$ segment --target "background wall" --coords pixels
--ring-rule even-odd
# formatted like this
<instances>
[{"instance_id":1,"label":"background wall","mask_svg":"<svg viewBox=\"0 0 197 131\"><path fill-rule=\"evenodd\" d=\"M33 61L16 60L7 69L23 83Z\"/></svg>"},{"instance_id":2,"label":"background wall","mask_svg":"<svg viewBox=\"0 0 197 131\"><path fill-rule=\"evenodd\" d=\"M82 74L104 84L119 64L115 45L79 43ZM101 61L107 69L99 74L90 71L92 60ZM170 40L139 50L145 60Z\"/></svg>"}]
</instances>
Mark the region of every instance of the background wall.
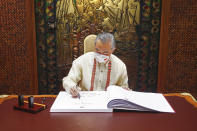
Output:
<instances>
[{"instance_id":1,"label":"background wall","mask_svg":"<svg viewBox=\"0 0 197 131\"><path fill-rule=\"evenodd\" d=\"M162 16L160 46L159 68L158 91L161 92L188 92L197 98L197 1L193 0L187 1L189 0L163 0L162 5Z\"/></svg>"},{"instance_id":2,"label":"background wall","mask_svg":"<svg viewBox=\"0 0 197 131\"><path fill-rule=\"evenodd\" d=\"M135 28L138 39L133 49L125 47L127 46L120 45L116 55L122 59L126 63L128 70L130 86L135 90L141 91L160 92L164 93L169 92L189 92L196 96L197 92L197 42L197 18L196 14L197 10L197 2L194 0L163 0L161 4L161 0L140 0L140 23ZM9 0L0 2L0 94L15 94L19 93L28 94L57 94L62 88L62 80L63 76L66 76L70 68L72 60L61 65L58 64L58 50L59 46L57 43L57 21L56 16L57 6L57 0L52 0L48 1L44 0L27 1ZM162 4L162 22L160 20L161 14L161 6ZM135 54L129 57L125 56L128 54ZM77 36L77 31L75 31L73 36ZM161 34L160 31L160 21L161 22ZM159 62L159 73L158 70L158 60ZM36 40L35 37L35 28L36 30ZM125 55L124 52L130 52ZM79 56L79 52L75 58ZM72 38L76 40L77 37ZM73 54L72 50L69 51ZM64 0L59 0L60 2Z\"/></svg>"},{"instance_id":3,"label":"background wall","mask_svg":"<svg viewBox=\"0 0 197 131\"><path fill-rule=\"evenodd\" d=\"M20 0L8 0L4 1L0 1L0 94L38 94L37 73L37 63L36 50L35 29L35 24L34 5L34 1L32 0L18 1Z\"/></svg>"}]
</instances>

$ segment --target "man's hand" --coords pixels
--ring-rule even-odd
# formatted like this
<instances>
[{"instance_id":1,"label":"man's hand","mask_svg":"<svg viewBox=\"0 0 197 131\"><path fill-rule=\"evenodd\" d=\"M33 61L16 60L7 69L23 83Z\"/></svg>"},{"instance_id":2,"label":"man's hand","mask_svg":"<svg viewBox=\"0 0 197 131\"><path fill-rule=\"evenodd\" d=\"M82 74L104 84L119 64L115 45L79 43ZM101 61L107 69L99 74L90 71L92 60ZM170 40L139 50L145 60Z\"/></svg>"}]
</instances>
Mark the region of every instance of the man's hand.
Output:
<instances>
[{"instance_id":1,"label":"man's hand","mask_svg":"<svg viewBox=\"0 0 197 131\"><path fill-rule=\"evenodd\" d=\"M132 90L130 88L126 87L122 87L122 88L128 90Z\"/></svg>"},{"instance_id":2,"label":"man's hand","mask_svg":"<svg viewBox=\"0 0 197 131\"><path fill-rule=\"evenodd\" d=\"M72 96L73 97L78 97L79 91L81 91L81 88L76 86L71 88L70 89L70 93Z\"/></svg>"}]
</instances>

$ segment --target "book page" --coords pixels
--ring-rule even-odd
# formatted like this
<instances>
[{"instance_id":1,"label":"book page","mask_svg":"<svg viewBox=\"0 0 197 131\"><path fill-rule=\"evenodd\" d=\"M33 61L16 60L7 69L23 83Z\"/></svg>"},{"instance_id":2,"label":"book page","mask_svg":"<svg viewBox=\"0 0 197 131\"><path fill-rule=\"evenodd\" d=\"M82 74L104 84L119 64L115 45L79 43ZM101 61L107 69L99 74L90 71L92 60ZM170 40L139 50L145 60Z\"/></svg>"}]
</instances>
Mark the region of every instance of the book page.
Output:
<instances>
[{"instance_id":1,"label":"book page","mask_svg":"<svg viewBox=\"0 0 197 131\"><path fill-rule=\"evenodd\" d=\"M129 98L132 91L133 90L128 90L124 89L121 87L113 85L112 85L107 88L108 98L108 102L114 99L119 99L128 100L128 98Z\"/></svg>"},{"instance_id":2,"label":"book page","mask_svg":"<svg viewBox=\"0 0 197 131\"><path fill-rule=\"evenodd\" d=\"M129 101L132 101L133 103L137 103L137 104L142 106L156 111L165 112L174 112L174 111L165 98L162 94L158 93L153 93L143 92L139 92L133 91L131 96L129 97Z\"/></svg>"},{"instance_id":3,"label":"book page","mask_svg":"<svg viewBox=\"0 0 197 131\"><path fill-rule=\"evenodd\" d=\"M145 110L150 109L154 111L165 112L174 112L174 111L165 98L162 94L158 93L140 92L128 90L126 90L120 87L116 86L109 86L108 89L109 101L111 101L115 99L122 99L122 100L119 100L120 103L118 103L118 101L116 101L115 100L115 104L118 104L123 107L124 107L124 103L126 108L126 106L128 107L129 103L128 102L124 102L127 101L131 102L130 105L136 107L134 108L138 107L134 105L136 105L140 106L140 110L142 110L141 106L142 108L143 106ZM126 100L124 101L121 101L123 100ZM134 104L131 104L132 103Z\"/></svg>"},{"instance_id":4,"label":"book page","mask_svg":"<svg viewBox=\"0 0 197 131\"><path fill-rule=\"evenodd\" d=\"M68 93L64 91L61 91L57 97L51 108L50 112L112 112L112 109L108 109L107 106L107 95L106 91L81 91L80 94L80 99L78 98L74 98Z\"/></svg>"}]
</instances>

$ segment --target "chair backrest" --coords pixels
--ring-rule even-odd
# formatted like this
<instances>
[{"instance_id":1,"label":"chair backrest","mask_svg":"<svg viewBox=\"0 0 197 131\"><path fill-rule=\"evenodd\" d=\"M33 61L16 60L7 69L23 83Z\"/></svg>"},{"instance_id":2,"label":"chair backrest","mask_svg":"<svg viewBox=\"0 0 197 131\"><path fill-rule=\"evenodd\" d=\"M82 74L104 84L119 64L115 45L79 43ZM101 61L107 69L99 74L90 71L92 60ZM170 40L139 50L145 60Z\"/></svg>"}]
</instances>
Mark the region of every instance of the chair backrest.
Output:
<instances>
[{"instance_id":1,"label":"chair backrest","mask_svg":"<svg viewBox=\"0 0 197 131\"><path fill-rule=\"evenodd\" d=\"M93 34L91 34L87 36L86 37L84 40L84 54L88 52L93 52L95 49L95 40L97 36Z\"/></svg>"}]
</instances>

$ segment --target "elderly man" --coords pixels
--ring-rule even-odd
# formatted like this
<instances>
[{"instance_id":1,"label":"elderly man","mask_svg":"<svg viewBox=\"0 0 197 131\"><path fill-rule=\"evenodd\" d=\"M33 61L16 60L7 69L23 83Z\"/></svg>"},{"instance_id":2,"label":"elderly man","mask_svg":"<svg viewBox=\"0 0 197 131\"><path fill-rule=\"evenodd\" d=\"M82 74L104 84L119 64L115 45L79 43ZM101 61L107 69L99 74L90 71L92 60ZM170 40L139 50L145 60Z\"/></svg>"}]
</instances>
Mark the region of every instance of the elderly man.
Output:
<instances>
[{"instance_id":1,"label":"elderly man","mask_svg":"<svg viewBox=\"0 0 197 131\"><path fill-rule=\"evenodd\" d=\"M63 86L67 92L71 93L73 97L77 96L79 90L89 91L98 90L106 90L109 85L115 85L120 86L124 88L128 88L128 79L126 67L124 63L118 58L114 55L112 53L114 52L115 48L115 40L113 35L109 33L101 33L96 37L95 44L95 52L90 52L86 53L75 60L73 61L72 66L69 72L68 76L64 77L63 80Z\"/></svg>"}]
</instances>

